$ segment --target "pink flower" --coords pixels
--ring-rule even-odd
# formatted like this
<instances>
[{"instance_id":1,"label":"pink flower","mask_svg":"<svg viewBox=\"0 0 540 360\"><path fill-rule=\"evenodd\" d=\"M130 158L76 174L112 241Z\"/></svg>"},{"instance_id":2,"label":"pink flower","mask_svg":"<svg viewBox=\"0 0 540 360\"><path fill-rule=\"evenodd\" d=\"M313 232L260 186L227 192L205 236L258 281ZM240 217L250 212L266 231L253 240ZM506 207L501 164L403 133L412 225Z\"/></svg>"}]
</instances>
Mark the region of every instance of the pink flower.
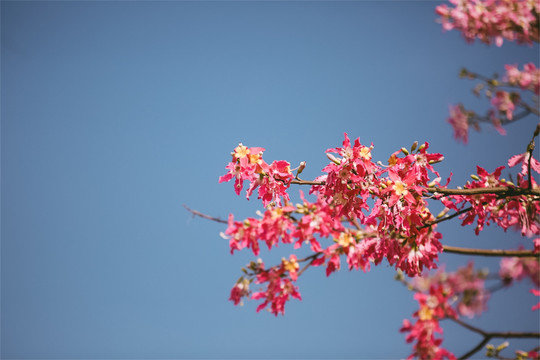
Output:
<instances>
[{"instance_id":1,"label":"pink flower","mask_svg":"<svg viewBox=\"0 0 540 360\"><path fill-rule=\"evenodd\" d=\"M261 284L268 283L265 291L256 292L252 295L252 299L256 300L261 299L265 300L257 307L256 311L258 312L270 305L270 310L276 317L280 312L283 316L285 303L292 297L301 300L301 296L296 286L294 286L291 280L285 276L286 269L285 271L284 265L279 267L273 267L268 270L262 270L258 273L256 283Z\"/></svg>"},{"instance_id":2,"label":"pink flower","mask_svg":"<svg viewBox=\"0 0 540 360\"><path fill-rule=\"evenodd\" d=\"M241 277L239 280L231 290L231 292L229 300L234 302L234 305L242 304L242 298L248 295L249 293L249 282L248 280Z\"/></svg>"},{"instance_id":3,"label":"pink flower","mask_svg":"<svg viewBox=\"0 0 540 360\"><path fill-rule=\"evenodd\" d=\"M530 291L533 295L540 296L540 289L530 289ZM532 311L534 311L540 309L540 301L539 303L535 305L532 307Z\"/></svg>"},{"instance_id":4,"label":"pink flower","mask_svg":"<svg viewBox=\"0 0 540 360\"><path fill-rule=\"evenodd\" d=\"M512 156L508 161L508 165L509 167L513 167L521 163L522 167L521 168L521 174L526 175L528 174L528 167L529 159L531 164L531 169L537 172L538 173L540 173L540 163L539 161L535 159L530 157L530 154L531 153L527 152L522 154Z\"/></svg>"},{"instance_id":5,"label":"pink flower","mask_svg":"<svg viewBox=\"0 0 540 360\"><path fill-rule=\"evenodd\" d=\"M234 178L236 183L234 185L236 194L239 195L243 187L243 181L246 180L251 181L256 178L258 173L261 173L264 162L262 159L262 153L265 149L257 147L249 148L241 144L239 144L231 154L232 156L232 161L225 167L230 171L219 178L219 182L227 182Z\"/></svg>"},{"instance_id":6,"label":"pink flower","mask_svg":"<svg viewBox=\"0 0 540 360\"><path fill-rule=\"evenodd\" d=\"M287 190L290 185L290 181L294 179L294 176L291 172L289 162L280 160L282 161L274 161L269 167L268 165L263 168L263 173L257 179L252 182L250 187L247 192L248 199L251 195L255 188L259 187L258 198L262 200L264 207L268 206L271 202L275 202L278 206L282 206L281 197L287 202L290 200Z\"/></svg>"},{"instance_id":7,"label":"pink flower","mask_svg":"<svg viewBox=\"0 0 540 360\"><path fill-rule=\"evenodd\" d=\"M452 353L440 346L442 343L442 338L435 337L437 333L443 333L442 329L439 324L439 321L448 318L453 318L457 316L448 303L452 293L446 293L443 287L436 285L430 286L428 294L420 293L416 293L414 297L419 302L419 310L414 313L413 317L418 318L413 325L409 320L405 319L399 332L404 332L409 333L406 338L407 343L415 342L413 348L413 352L407 359L412 359L416 357L422 359L457 359Z\"/></svg>"},{"instance_id":8,"label":"pink flower","mask_svg":"<svg viewBox=\"0 0 540 360\"><path fill-rule=\"evenodd\" d=\"M529 90L533 91L536 95L540 95L540 70L533 63L529 63L524 65L522 71L518 70L517 66L513 65L505 65L506 71L505 80L509 82L512 85L516 85L520 87L524 90Z\"/></svg>"},{"instance_id":9,"label":"pink flower","mask_svg":"<svg viewBox=\"0 0 540 360\"><path fill-rule=\"evenodd\" d=\"M451 8L445 5L437 6L436 12L441 18L442 25L444 30L459 29L468 42L473 42L476 38L489 45L494 41L497 46L502 46L503 39L531 44L532 40L538 37L538 28L537 15L540 10L540 4L536 1L528 1L456 0L449 0L455 6Z\"/></svg>"},{"instance_id":10,"label":"pink flower","mask_svg":"<svg viewBox=\"0 0 540 360\"><path fill-rule=\"evenodd\" d=\"M525 258L511 257L502 259L500 263L500 268L499 275L506 284L510 284L514 281L520 281L528 277L537 287L540 287L540 266L537 259L533 258Z\"/></svg>"},{"instance_id":11,"label":"pink flower","mask_svg":"<svg viewBox=\"0 0 540 360\"><path fill-rule=\"evenodd\" d=\"M455 106L450 106L450 116L447 120L448 123L450 123L454 130L454 137L459 141L461 141L466 144L468 141L468 129L469 127L467 114L465 113L461 105L457 105Z\"/></svg>"},{"instance_id":12,"label":"pink flower","mask_svg":"<svg viewBox=\"0 0 540 360\"><path fill-rule=\"evenodd\" d=\"M515 94L513 99L508 92L504 91L497 91L494 97L492 98L491 103L500 113L504 113L509 120L513 120L513 112L515 109L515 103L519 98L517 94Z\"/></svg>"}]
</instances>

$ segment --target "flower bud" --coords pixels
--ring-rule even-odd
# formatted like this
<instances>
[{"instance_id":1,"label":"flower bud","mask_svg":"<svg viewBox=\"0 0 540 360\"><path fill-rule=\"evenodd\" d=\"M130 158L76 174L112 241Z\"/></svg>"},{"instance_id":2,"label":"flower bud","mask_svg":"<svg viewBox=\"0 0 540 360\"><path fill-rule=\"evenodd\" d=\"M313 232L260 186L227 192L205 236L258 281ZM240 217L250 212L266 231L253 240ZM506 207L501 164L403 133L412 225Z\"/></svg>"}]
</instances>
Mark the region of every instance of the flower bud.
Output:
<instances>
[{"instance_id":1,"label":"flower bud","mask_svg":"<svg viewBox=\"0 0 540 360\"><path fill-rule=\"evenodd\" d=\"M441 159L436 160L432 160L428 161L429 164L432 165L430 164L435 164L443 161L444 159L444 157L439 158Z\"/></svg>"},{"instance_id":2,"label":"flower bud","mask_svg":"<svg viewBox=\"0 0 540 360\"><path fill-rule=\"evenodd\" d=\"M297 171L297 176L302 173L302 172L305 168L306 166L306 162L304 161L303 160L300 164L300 165Z\"/></svg>"},{"instance_id":3,"label":"flower bud","mask_svg":"<svg viewBox=\"0 0 540 360\"><path fill-rule=\"evenodd\" d=\"M401 150L405 155L409 155L409 154L408 150L404 147L402 147Z\"/></svg>"},{"instance_id":4,"label":"flower bud","mask_svg":"<svg viewBox=\"0 0 540 360\"><path fill-rule=\"evenodd\" d=\"M444 216L448 213L450 209L448 208L446 208L440 212L436 217L438 219Z\"/></svg>"},{"instance_id":5,"label":"flower bud","mask_svg":"<svg viewBox=\"0 0 540 360\"><path fill-rule=\"evenodd\" d=\"M480 179L477 175L473 174L471 174L470 177L474 180L479 181Z\"/></svg>"},{"instance_id":6,"label":"flower bud","mask_svg":"<svg viewBox=\"0 0 540 360\"><path fill-rule=\"evenodd\" d=\"M504 342L498 346L497 345L496 351L499 352L503 350L504 349L509 346L509 342L507 341Z\"/></svg>"},{"instance_id":7,"label":"flower bud","mask_svg":"<svg viewBox=\"0 0 540 360\"><path fill-rule=\"evenodd\" d=\"M329 153L326 154L326 155L328 159L338 165L340 165L340 162L336 157Z\"/></svg>"},{"instance_id":8,"label":"flower bud","mask_svg":"<svg viewBox=\"0 0 540 360\"><path fill-rule=\"evenodd\" d=\"M418 145L418 141L416 141L412 144L411 149L411 150L409 151L414 152L414 149L415 151Z\"/></svg>"}]
</instances>

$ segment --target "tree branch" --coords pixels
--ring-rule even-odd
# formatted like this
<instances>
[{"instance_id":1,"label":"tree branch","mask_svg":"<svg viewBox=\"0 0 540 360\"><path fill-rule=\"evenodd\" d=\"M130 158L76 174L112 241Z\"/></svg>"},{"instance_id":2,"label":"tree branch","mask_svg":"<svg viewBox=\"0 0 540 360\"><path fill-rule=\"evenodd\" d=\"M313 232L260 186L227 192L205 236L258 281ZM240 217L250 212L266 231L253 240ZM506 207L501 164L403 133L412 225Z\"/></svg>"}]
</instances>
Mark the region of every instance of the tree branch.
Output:
<instances>
[{"instance_id":1,"label":"tree branch","mask_svg":"<svg viewBox=\"0 0 540 360\"><path fill-rule=\"evenodd\" d=\"M326 183L323 181L309 181L298 179L290 181L290 184L305 185L323 185Z\"/></svg>"},{"instance_id":2,"label":"tree branch","mask_svg":"<svg viewBox=\"0 0 540 360\"><path fill-rule=\"evenodd\" d=\"M193 214L193 216L198 216L209 220L214 221L219 223L228 224L228 221L224 220L220 218L210 216L202 213L196 210L194 210L190 208L184 204L185 205L183 205L186 210Z\"/></svg>"},{"instance_id":3,"label":"tree branch","mask_svg":"<svg viewBox=\"0 0 540 360\"><path fill-rule=\"evenodd\" d=\"M447 245L443 245L444 252L449 253L469 255L487 256L496 257L540 257L540 253L535 253L528 250L512 250L490 249L476 249L456 247ZM220 218L210 216L192 209L185 205L183 205L185 209L194 215L209 220L224 224L228 224L228 222ZM316 253L303 259L297 260L299 262L311 261L301 270L300 273L310 266L313 260L318 257L322 253ZM440 221L459 215L459 212L440 220ZM353 223L358 230L360 230L358 222L353 221ZM466 208L462 212L468 211ZM429 226L434 224L433 222Z\"/></svg>"},{"instance_id":4,"label":"tree branch","mask_svg":"<svg viewBox=\"0 0 540 360\"><path fill-rule=\"evenodd\" d=\"M457 247L445 245L443 247L445 253L450 253L468 255L473 255L495 257L540 257L540 253L534 253L533 251L525 250L513 250L491 249L474 249Z\"/></svg>"},{"instance_id":5,"label":"tree branch","mask_svg":"<svg viewBox=\"0 0 540 360\"><path fill-rule=\"evenodd\" d=\"M529 189L500 186L497 187L474 188L464 189L452 189L436 187L429 187L425 188L428 193L436 194L434 193L445 195L465 195L494 194L504 196L534 195L540 196L540 188L533 189ZM325 185L325 181L308 181L299 179L297 180L292 180L289 184L304 185Z\"/></svg>"},{"instance_id":6,"label":"tree branch","mask_svg":"<svg viewBox=\"0 0 540 360\"><path fill-rule=\"evenodd\" d=\"M528 164L527 163L528 173L528 189L532 189L532 183L531 166L531 162L533 158L533 153L535 146L535 137L539 135L540 133L540 122L536 127L532 138L530 142L527 147L527 151L529 155Z\"/></svg>"},{"instance_id":7,"label":"tree branch","mask_svg":"<svg viewBox=\"0 0 540 360\"><path fill-rule=\"evenodd\" d=\"M474 354L482 349L487 343L491 338L492 337L486 336L485 336L481 342L468 352L465 354L458 358L458 360L463 360L468 359Z\"/></svg>"},{"instance_id":8,"label":"tree branch","mask_svg":"<svg viewBox=\"0 0 540 360\"><path fill-rule=\"evenodd\" d=\"M540 338L540 333L534 332L487 332L481 329L464 322L457 318L452 318L448 318L463 327L469 330L477 333L483 336L483 340L471 350L459 358L460 360L467 359L474 354L482 349L485 344L492 338Z\"/></svg>"},{"instance_id":9,"label":"tree branch","mask_svg":"<svg viewBox=\"0 0 540 360\"><path fill-rule=\"evenodd\" d=\"M305 258L296 261L299 262L309 261L301 270L297 272L297 276L300 276L305 270L311 266L314 261L318 258L320 254L322 254L321 252L317 252Z\"/></svg>"},{"instance_id":10,"label":"tree branch","mask_svg":"<svg viewBox=\"0 0 540 360\"><path fill-rule=\"evenodd\" d=\"M426 188L426 191L433 194L437 193L445 195L464 195L468 196L472 195L489 194L494 194L499 195L504 197L508 196L531 195L540 196L540 188L530 189L499 186L497 187L478 188L460 189L453 189L434 187L430 187Z\"/></svg>"},{"instance_id":11,"label":"tree branch","mask_svg":"<svg viewBox=\"0 0 540 360\"><path fill-rule=\"evenodd\" d=\"M453 214L449 215L439 219L435 220L424 225L422 228L431 226L447 220L449 220L453 218L471 210L472 210L472 207L468 207L458 211Z\"/></svg>"}]
</instances>

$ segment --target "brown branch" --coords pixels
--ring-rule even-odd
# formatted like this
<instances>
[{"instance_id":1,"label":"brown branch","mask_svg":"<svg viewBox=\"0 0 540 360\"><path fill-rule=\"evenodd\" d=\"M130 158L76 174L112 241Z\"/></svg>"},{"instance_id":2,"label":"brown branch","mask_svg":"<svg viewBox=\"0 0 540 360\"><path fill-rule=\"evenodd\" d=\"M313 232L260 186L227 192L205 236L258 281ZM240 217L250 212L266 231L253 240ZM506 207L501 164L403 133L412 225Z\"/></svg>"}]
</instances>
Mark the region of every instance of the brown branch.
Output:
<instances>
[{"instance_id":1,"label":"brown branch","mask_svg":"<svg viewBox=\"0 0 540 360\"><path fill-rule=\"evenodd\" d=\"M521 100L518 104L521 106L530 113L532 113L536 115L536 116L540 116L540 112L537 108L533 107L526 103L522 101Z\"/></svg>"},{"instance_id":2,"label":"brown branch","mask_svg":"<svg viewBox=\"0 0 540 360\"><path fill-rule=\"evenodd\" d=\"M463 360L468 359L473 355L482 349L487 343L491 338L492 337L486 336L485 336L481 342L475 346L475 347L465 354L458 358L458 360Z\"/></svg>"},{"instance_id":3,"label":"brown branch","mask_svg":"<svg viewBox=\"0 0 540 360\"><path fill-rule=\"evenodd\" d=\"M540 253L534 253L533 251L525 250L513 250L491 249L474 249L457 247L446 245L444 245L443 248L446 253L469 255L487 256L494 257L540 257Z\"/></svg>"},{"instance_id":4,"label":"brown branch","mask_svg":"<svg viewBox=\"0 0 540 360\"><path fill-rule=\"evenodd\" d=\"M426 191L433 194L436 193L444 195L466 195L493 194L504 196L533 195L540 196L540 188L529 189L499 186L497 187L476 188L462 189L453 189L434 187L427 187ZM305 185L325 185L324 181L291 180L290 184Z\"/></svg>"},{"instance_id":5,"label":"brown branch","mask_svg":"<svg viewBox=\"0 0 540 360\"><path fill-rule=\"evenodd\" d=\"M528 164L527 163L528 173L528 189L532 189L532 183L531 166L531 162L533 158L533 153L535 146L535 137L539 135L540 133L540 122L536 127L532 138L530 142L527 147L527 151L529 155Z\"/></svg>"},{"instance_id":6,"label":"brown branch","mask_svg":"<svg viewBox=\"0 0 540 360\"><path fill-rule=\"evenodd\" d=\"M487 256L496 257L540 257L540 253L535 253L528 250L512 250L490 249L475 249L456 247L447 245L443 245L444 252L449 253L469 255ZM187 206L183 205L186 209L195 216L198 216L208 220L214 221L219 223L228 224L228 222L220 218L210 216L195 210L191 209ZM305 258L296 261L301 262L310 261L309 266L313 260L322 253L316 253ZM447 219L459 215L459 212L439 220ZM353 223L360 231L358 223ZM429 226L434 224L436 222L428 224ZM463 212L468 210L464 208ZM305 268L300 271L303 272Z\"/></svg>"},{"instance_id":7,"label":"brown branch","mask_svg":"<svg viewBox=\"0 0 540 360\"><path fill-rule=\"evenodd\" d=\"M185 205L183 205L185 209L193 214L193 216L197 216L213 221L220 223L228 224L228 221L224 220L220 218L210 216L202 213L196 210L194 210Z\"/></svg>"},{"instance_id":8,"label":"brown branch","mask_svg":"<svg viewBox=\"0 0 540 360\"><path fill-rule=\"evenodd\" d=\"M323 185L326 183L323 181L309 181L298 179L297 180L293 180L289 183L291 184L304 185Z\"/></svg>"},{"instance_id":9,"label":"brown branch","mask_svg":"<svg viewBox=\"0 0 540 360\"><path fill-rule=\"evenodd\" d=\"M459 358L460 360L467 359L474 354L482 349L485 344L492 338L540 338L540 333L534 332L487 332L479 328L475 327L456 318L446 318L453 321L463 327L469 330L477 333L483 336L483 340L471 350Z\"/></svg>"},{"instance_id":10,"label":"brown branch","mask_svg":"<svg viewBox=\"0 0 540 360\"><path fill-rule=\"evenodd\" d=\"M488 332L486 331L471 325L457 318L452 318L448 317L447 319L449 319L471 331L475 332L483 336L488 336L494 338L540 338L540 332Z\"/></svg>"},{"instance_id":11,"label":"brown branch","mask_svg":"<svg viewBox=\"0 0 540 360\"><path fill-rule=\"evenodd\" d=\"M305 258L296 261L299 262L304 262L309 260L309 261L301 270L297 272L297 276L300 276L305 270L311 266L313 262L317 259L320 254L322 254L321 252L317 252Z\"/></svg>"},{"instance_id":12,"label":"brown branch","mask_svg":"<svg viewBox=\"0 0 540 360\"><path fill-rule=\"evenodd\" d=\"M468 207L458 211L453 214L449 215L439 219L429 222L421 227L419 228L423 228L428 227L453 218L460 215L473 209L472 207Z\"/></svg>"},{"instance_id":13,"label":"brown branch","mask_svg":"<svg viewBox=\"0 0 540 360\"><path fill-rule=\"evenodd\" d=\"M453 189L434 187L430 187L426 188L427 192L435 194L436 193L446 195L464 195L468 196L472 195L489 194L494 194L499 195L504 197L509 196L529 195L533 195L540 196L540 188L530 189L510 187L499 186L497 187L478 188L458 189Z\"/></svg>"}]
</instances>

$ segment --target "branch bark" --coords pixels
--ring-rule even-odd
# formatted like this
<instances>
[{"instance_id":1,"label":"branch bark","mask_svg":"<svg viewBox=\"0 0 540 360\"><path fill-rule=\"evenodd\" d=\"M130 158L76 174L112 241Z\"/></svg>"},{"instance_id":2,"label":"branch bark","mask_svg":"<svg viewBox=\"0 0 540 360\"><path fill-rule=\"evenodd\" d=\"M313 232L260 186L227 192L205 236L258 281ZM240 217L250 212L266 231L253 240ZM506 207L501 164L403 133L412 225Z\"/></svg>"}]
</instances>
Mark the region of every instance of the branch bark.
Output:
<instances>
[{"instance_id":1,"label":"branch bark","mask_svg":"<svg viewBox=\"0 0 540 360\"><path fill-rule=\"evenodd\" d=\"M453 246L443 245L444 252L449 253L467 255L473 255L495 257L535 257L540 258L540 253L535 253L531 251L527 250L513 250L491 249L476 249L456 247Z\"/></svg>"},{"instance_id":2,"label":"branch bark","mask_svg":"<svg viewBox=\"0 0 540 360\"><path fill-rule=\"evenodd\" d=\"M483 338L481 342L468 352L460 357L459 356L459 360L467 359L474 354L482 349L485 344L492 338L540 338L540 333L534 332L487 332L479 328L475 327L460 320L456 318L448 318L463 327L469 330L477 333L483 336Z\"/></svg>"}]
</instances>

